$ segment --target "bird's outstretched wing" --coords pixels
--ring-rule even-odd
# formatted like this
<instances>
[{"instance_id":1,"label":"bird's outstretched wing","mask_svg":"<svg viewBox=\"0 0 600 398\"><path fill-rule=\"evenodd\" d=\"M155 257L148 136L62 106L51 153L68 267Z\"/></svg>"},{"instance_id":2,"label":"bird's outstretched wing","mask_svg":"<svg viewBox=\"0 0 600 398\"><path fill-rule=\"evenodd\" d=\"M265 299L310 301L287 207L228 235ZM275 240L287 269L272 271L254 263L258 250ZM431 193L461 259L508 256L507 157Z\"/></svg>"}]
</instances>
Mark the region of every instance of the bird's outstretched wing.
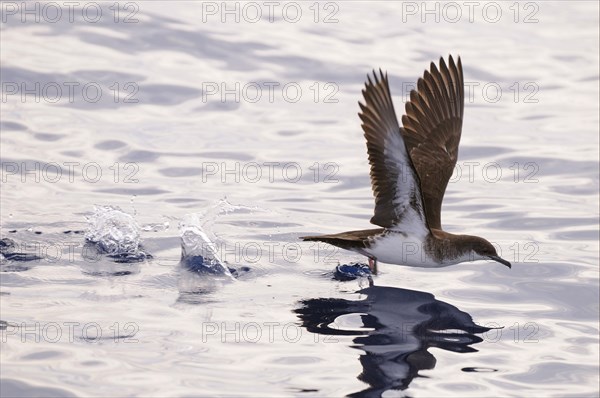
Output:
<instances>
[{"instance_id":1,"label":"bird's outstretched wing","mask_svg":"<svg viewBox=\"0 0 600 398\"><path fill-rule=\"evenodd\" d=\"M362 126L367 143L368 156L371 168L370 172L372 188L375 196L375 208L374 215L371 219L371 223L387 228L414 230L418 227L422 232L427 230L418 178L412 164L405 145L394 109L390 93L387 76L380 71L378 76L374 71L372 81L370 75L362 93L366 104L359 103L361 110L359 114L362 121Z\"/></svg>"},{"instance_id":2,"label":"bird's outstretched wing","mask_svg":"<svg viewBox=\"0 0 600 398\"><path fill-rule=\"evenodd\" d=\"M464 109L464 83L460 56L456 65L451 55L448 64L440 57L439 68L432 62L429 69L417 83L417 90L411 90L410 99L405 105L406 114L402 118L403 127L401 131L406 147L418 176L428 227L434 229L441 229L441 210L444 194L449 180L452 175L458 156L458 147L460 142Z\"/></svg>"}]
</instances>

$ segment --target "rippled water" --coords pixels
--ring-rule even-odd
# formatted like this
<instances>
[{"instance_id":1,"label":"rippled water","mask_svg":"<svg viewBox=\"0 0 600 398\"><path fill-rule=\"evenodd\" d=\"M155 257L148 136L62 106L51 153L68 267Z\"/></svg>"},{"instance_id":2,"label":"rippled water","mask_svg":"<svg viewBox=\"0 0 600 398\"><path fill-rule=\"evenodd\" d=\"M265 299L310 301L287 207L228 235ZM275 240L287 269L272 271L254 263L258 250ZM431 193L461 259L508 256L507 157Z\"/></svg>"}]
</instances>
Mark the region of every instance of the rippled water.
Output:
<instances>
[{"instance_id":1,"label":"rippled water","mask_svg":"<svg viewBox=\"0 0 600 398\"><path fill-rule=\"evenodd\" d=\"M460 21L454 5L428 3L434 14L424 14L421 2L384 2L277 3L272 21L264 3L238 3L239 16L223 13L221 2L158 2L82 3L73 9L72 23L66 4L60 17L47 3L28 2L29 14L18 3L2 2L1 54L2 68L1 150L2 164L1 235L16 245L5 250L0 272L2 396L398 396L590 396L598 394L598 188L598 2L480 3L469 22L469 7L459 1ZM405 96L429 62L449 53L461 55L472 97L467 100L459 166L446 194L443 219L446 230L482 235L495 243L514 268L494 263L469 263L437 270L421 270L382 264L373 288L361 281L339 282L331 278L336 263L362 259L330 248L298 242L297 236L367 228L373 207L364 142L356 113L366 72L379 67L388 71L398 113ZM182 267L179 223L189 214L210 212L224 197L235 209L213 215L207 227L229 264L250 268L234 281L210 281ZM141 229L142 246L153 258L125 264L89 251L83 235L95 205L119 207L134 217Z\"/></svg>"}]
</instances>

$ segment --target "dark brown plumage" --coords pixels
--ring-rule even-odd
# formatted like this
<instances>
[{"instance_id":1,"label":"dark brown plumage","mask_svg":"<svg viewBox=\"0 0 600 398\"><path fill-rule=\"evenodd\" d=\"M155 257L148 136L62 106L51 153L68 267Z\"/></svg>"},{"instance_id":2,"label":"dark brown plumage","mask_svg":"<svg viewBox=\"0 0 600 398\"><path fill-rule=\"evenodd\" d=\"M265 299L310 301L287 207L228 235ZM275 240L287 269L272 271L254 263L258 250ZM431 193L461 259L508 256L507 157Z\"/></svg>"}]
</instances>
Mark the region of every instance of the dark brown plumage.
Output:
<instances>
[{"instance_id":1,"label":"dark brown plumage","mask_svg":"<svg viewBox=\"0 0 600 398\"><path fill-rule=\"evenodd\" d=\"M461 61L459 56L457 66L450 55L448 68L443 58L440 58L440 70L432 61L429 72L425 70L424 77L419 79L417 84L418 90L411 90L410 101L405 104L406 113L402 118L403 128L400 129L409 154L419 179L427 223L431 229L441 229L441 210L444 193L457 161L464 111L464 85Z\"/></svg>"}]
</instances>

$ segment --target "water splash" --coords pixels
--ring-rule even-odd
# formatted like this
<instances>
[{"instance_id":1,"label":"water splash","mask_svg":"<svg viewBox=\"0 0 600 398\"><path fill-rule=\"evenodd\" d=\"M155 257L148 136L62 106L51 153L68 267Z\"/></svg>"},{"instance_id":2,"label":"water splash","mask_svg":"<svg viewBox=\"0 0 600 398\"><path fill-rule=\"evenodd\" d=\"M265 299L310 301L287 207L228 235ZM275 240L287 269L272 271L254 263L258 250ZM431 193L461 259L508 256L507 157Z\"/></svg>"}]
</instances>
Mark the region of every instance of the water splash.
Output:
<instances>
[{"instance_id":1,"label":"water splash","mask_svg":"<svg viewBox=\"0 0 600 398\"><path fill-rule=\"evenodd\" d=\"M251 213L257 211L266 211L256 206L236 205L229 202L226 197L224 197L205 210L194 214L198 216L199 227L204 231L208 237L215 242L219 243L221 240L214 232L213 227L218 219L223 216L232 213Z\"/></svg>"},{"instance_id":2,"label":"water splash","mask_svg":"<svg viewBox=\"0 0 600 398\"><path fill-rule=\"evenodd\" d=\"M179 225L182 247L182 257L181 264L187 269L200 274L207 273L215 275L224 275L233 279L232 271L220 257L218 249L218 245L224 241L214 233L213 227L219 217L235 212L252 212L261 209L242 205L232 205L225 197L203 211L186 215Z\"/></svg>"},{"instance_id":3,"label":"water splash","mask_svg":"<svg viewBox=\"0 0 600 398\"><path fill-rule=\"evenodd\" d=\"M109 255L114 256L135 255L141 253L141 229L133 216L124 212L118 206L94 206L94 213L86 218L88 222L88 228L85 235L86 240L96 245L100 252Z\"/></svg>"},{"instance_id":4,"label":"water splash","mask_svg":"<svg viewBox=\"0 0 600 398\"><path fill-rule=\"evenodd\" d=\"M188 269L200 273L207 273L219 275L225 275L233 278L231 273L228 268L221 259L215 244L202 229L203 221L200 213L193 213L185 216L179 225L181 237L182 251L182 256L181 263Z\"/></svg>"}]
</instances>

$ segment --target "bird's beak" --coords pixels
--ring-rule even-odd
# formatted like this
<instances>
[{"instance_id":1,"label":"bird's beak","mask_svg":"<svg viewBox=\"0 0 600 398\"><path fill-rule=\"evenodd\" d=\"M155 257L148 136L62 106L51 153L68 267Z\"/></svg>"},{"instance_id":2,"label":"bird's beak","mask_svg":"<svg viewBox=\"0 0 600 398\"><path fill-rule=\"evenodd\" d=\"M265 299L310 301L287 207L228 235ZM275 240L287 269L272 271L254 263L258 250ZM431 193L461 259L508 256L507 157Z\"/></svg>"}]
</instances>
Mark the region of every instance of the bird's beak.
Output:
<instances>
[{"instance_id":1,"label":"bird's beak","mask_svg":"<svg viewBox=\"0 0 600 398\"><path fill-rule=\"evenodd\" d=\"M511 268L511 263L505 260L498 256L489 256L489 258L506 266L509 268Z\"/></svg>"}]
</instances>

